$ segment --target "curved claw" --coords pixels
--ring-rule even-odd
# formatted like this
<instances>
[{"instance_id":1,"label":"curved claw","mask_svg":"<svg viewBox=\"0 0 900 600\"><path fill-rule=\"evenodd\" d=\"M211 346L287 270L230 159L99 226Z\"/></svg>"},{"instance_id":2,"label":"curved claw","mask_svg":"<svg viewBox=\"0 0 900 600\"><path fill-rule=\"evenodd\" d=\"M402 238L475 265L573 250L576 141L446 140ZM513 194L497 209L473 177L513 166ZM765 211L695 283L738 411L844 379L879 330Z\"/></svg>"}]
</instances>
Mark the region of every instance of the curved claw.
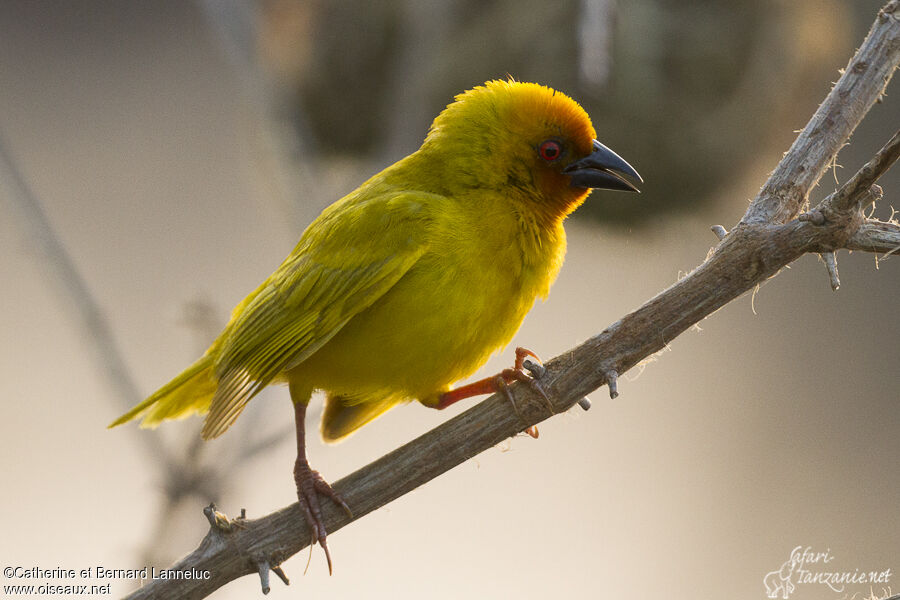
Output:
<instances>
[{"instance_id":1,"label":"curved claw","mask_svg":"<svg viewBox=\"0 0 900 600\"><path fill-rule=\"evenodd\" d=\"M543 398L547 407L551 414L556 414L553 408L548 395L538 380L530 376L523 370L513 368L515 369L506 369L500 373L500 379L503 385L516 381L524 383L535 393ZM507 398L511 399L512 397L509 391L504 389Z\"/></svg>"},{"instance_id":2,"label":"curved claw","mask_svg":"<svg viewBox=\"0 0 900 600\"><path fill-rule=\"evenodd\" d=\"M327 531L324 525L319 499L320 494L330 499L339 506L352 518L352 513L344 500L322 477L319 473L298 460L295 470L295 482L297 486L298 503L311 529L313 543L318 543L324 551L330 576L333 572L333 566L327 542Z\"/></svg>"},{"instance_id":3,"label":"curved claw","mask_svg":"<svg viewBox=\"0 0 900 600\"><path fill-rule=\"evenodd\" d=\"M325 554L329 572L329 576L333 574L332 560L331 559L330 552L327 545L325 536L322 536L318 541L323 550Z\"/></svg>"},{"instance_id":4,"label":"curved claw","mask_svg":"<svg viewBox=\"0 0 900 600\"><path fill-rule=\"evenodd\" d=\"M522 347L517 347L515 351L516 358L515 365L515 370L522 370L524 366L525 357L530 357L535 359L539 365L543 366L543 362L538 355L529 349Z\"/></svg>"},{"instance_id":5,"label":"curved claw","mask_svg":"<svg viewBox=\"0 0 900 600\"><path fill-rule=\"evenodd\" d=\"M349 518L353 519L354 516L350 508L341 495L334 490L321 476L318 472L312 471L313 476L315 479L314 483L316 491L332 500L332 501L343 509Z\"/></svg>"}]
</instances>

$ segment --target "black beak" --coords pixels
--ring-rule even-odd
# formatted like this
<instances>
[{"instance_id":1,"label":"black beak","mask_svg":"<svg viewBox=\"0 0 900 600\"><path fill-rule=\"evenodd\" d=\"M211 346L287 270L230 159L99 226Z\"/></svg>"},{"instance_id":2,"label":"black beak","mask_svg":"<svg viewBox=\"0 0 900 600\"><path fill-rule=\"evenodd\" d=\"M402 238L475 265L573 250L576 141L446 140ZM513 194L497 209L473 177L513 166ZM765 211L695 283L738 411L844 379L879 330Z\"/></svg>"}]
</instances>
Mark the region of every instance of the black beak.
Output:
<instances>
[{"instance_id":1,"label":"black beak","mask_svg":"<svg viewBox=\"0 0 900 600\"><path fill-rule=\"evenodd\" d=\"M612 150L594 139L593 144L593 153L565 167L562 172L571 176L571 187L592 188L638 192L640 190L625 177L631 178L638 183L643 183L642 178L634 168Z\"/></svg>"}]
</instances>

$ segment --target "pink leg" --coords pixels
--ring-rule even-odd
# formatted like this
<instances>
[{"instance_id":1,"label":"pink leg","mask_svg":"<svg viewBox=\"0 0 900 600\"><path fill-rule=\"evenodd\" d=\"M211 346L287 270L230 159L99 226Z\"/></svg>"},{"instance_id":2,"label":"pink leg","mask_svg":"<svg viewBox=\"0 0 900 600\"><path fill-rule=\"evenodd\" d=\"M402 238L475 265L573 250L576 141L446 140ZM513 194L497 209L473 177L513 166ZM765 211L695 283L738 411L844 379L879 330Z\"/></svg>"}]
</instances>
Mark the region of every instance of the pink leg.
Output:
<instances>
[{"instance_id":1,"label":"pink leg","mask_svg":"<svg viewBox=\"0 0 900 600\"><path fill-rule=\"evenodd\" d=\"M325 553L330 575L332 571L332 561L326 541L327 532L325 528L319 502L319 494L327 497L344 509L352 519L352 513L344 500L322 477L317 471L311 469L306 457L305 446L305 418L306 404L300 403L294 403L297 438L297 445L298 453L294 469L294 475L299 505L313 533L314 541L319 543Z\"/></svg>"}]
</instances>

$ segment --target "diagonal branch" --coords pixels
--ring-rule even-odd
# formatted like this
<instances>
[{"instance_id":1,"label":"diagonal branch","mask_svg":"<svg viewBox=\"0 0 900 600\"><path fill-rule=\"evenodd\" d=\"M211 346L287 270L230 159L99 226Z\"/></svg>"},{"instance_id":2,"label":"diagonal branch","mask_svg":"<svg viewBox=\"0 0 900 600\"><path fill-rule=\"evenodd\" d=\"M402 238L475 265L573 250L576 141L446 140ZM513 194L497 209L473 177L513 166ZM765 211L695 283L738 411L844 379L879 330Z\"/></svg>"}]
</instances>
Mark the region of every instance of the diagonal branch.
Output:
<instances>
[{"instance_id":1,"label":"diagonal branch","mask_svg":"<svg viewBox=\"0 0 900 600\"><path fill-rule=\"evenodd\" d=\"M873 104L880 100L897 64L900 53L900 35L897 30L900 19L900 2L891 0L879 12L865 40L844 70L842 75L766 182L742 219L742 223L784 223L797 216L805 203L811 190Z\"/></svg>"},{"instance_id":2,"label":"diagonal branch","mask_svg":"<svg viewBox=\"0 0 900 600\"><path fill-rule=\"evenodd\" d=\"M898 130L881 150L852 177L822 203L832 209L839 211L847 211L862 204L868 190L873 186L880 176L888 170L900 157L900 130Z\"/></svg>"},{"instance_id":3,"label":"diagonal branch","mask_svg":"<svg viewBox=\"0 0 900 600\"><path fill-rule=\"evenodd\" d=\"M517 411L500 395L494 395L469 410L335 483L333 488L343 495L358 519L536 423L571 408L587 394L654 354L691 326L776 273L806 252L824 252L843 247L879 249L896 231L884 223L877 225L862 219L857 208L839 212L847 218L794 221L815 182L872 105L879 99L900 59L900 2L893 0L884 7L850 65L766 183L740 223L730 233L717 229L721 241L707 260L686 277L584 343L547 363L541 381L551 398L550 403L533 397L524 386L514 385ZM128 598L202 598L224 584L245 574L258 573L267 587L269 570L308 545L311 534L295 503L258 520L238 520L239 526L212 527L197 549L173 567L175 571L194 574L194 579L153 580ZM322 506L326 528L332 534L352 520L329 502ZM877 175L857 174L854 178L867 194Z\"/></svg>"}]
</instances>

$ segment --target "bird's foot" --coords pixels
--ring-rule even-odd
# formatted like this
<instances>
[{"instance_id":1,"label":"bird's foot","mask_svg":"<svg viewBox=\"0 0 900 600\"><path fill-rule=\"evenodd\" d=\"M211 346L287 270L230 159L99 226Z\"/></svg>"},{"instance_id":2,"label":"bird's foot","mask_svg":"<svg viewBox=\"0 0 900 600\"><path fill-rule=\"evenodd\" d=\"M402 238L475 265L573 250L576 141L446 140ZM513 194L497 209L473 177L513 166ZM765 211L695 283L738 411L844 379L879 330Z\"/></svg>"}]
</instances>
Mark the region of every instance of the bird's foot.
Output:
<instances>
[{"instance_id":1,"label":"bird's foot","mask_svg":"<svg viewBox=\"0 0 900 600\"><path fill-rule=\"evenodd\" d=\"M530 387L532 391L543 398L550 413L555 414L553 407L548 395L539 381L542 378L546 371L541 360L533 351L521 347L517 347L515 352L516 358L514 369L504 371L507 372L512 371L514 379L523 382ZM532 357L537 361L536 363L526 360L526 357Z\"/></svg>"},{"instance_id":2,"label":"bird's foot","mask_svg":"<svg viewBox=\"0 0 900 600\"><path fill-rule=\"evenodd\" d=\"M533 351L520 347L516 351L516 358L513 369L505 369L498 374L441 394L436 408L441 409L451 405L460 400L474 396L496 392L504 395L511 404L516 414L520 414L517 406L508 387L510 383L517 381L523 382L535 393L543 398L551 414L555 413L546 392L540 384L539 379L543 374L544 370L539 358ZM524 431L534 438L538 438L537 426L531 426ZM539 362L526 361L526 357L531 357Z\"/></svg>"},{"instance_id":3,"label":"bird's foot","mask_svg":"<svg viewBox=\"0 0 900 600\"><path fill-rule=\"evenodd\" d=\"M555 414L548 395L539 381L545 372L541 359L531 350L521 347L517 347L515 353L516 357L514 368L501 371L502 387L498 386L500 392L504 394L518 415L519 412L508 386L512 381L520 381L527 385L536 394L543 398L550 413ZM525 430L528 435L535 439L539 438L539 431L535 424ZM537 363L525 360L528 356L535 359Z\"/></svg>"},{"instance_id":4,"label":"bird's foot","mask_svg":"<svg viewBox=\"0 0 900 600\"><path fill-rule=\"evenodd\" d=\"M326 539L327 533L321 511L319 499L320 494L330 499L339 506L352 518L353 514L345 501L322 477L317 471L311 469L306 461L298 458L294 470L294 476L300 508L303 512L312 532L313 543L318 542L325 553L330 575L333 571L331 558Z\"/></svg>"}]
</instances>

